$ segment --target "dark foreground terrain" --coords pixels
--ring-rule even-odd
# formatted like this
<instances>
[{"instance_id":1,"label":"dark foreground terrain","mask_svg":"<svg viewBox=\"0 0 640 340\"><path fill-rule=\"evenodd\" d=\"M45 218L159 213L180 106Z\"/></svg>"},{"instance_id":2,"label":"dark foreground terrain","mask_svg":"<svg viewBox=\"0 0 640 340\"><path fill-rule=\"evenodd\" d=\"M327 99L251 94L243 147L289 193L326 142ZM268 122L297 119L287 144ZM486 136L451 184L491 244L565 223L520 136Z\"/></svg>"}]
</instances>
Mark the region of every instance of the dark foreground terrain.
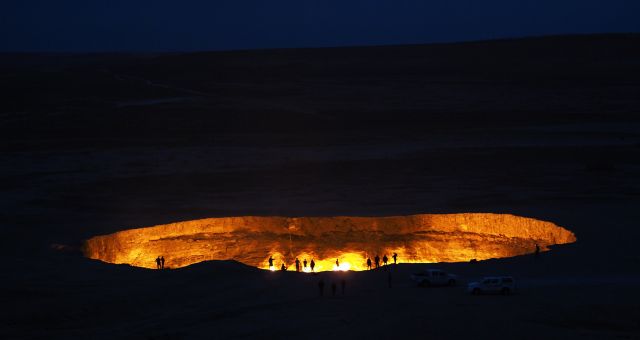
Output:
<instances>
[{"instance_id":1,"label":"dark foreground terrain","mask_svg":"<svg viewBox=\"0 0 640 340\"><path fill-rule=\"evenodd\" d=\"M470 337L485 338L640 338L640 257L637 246L640 234L640 38L637 34L557 37L441 45L146 55L0 55L0 135L0 204L2 270L0 277L0 338L217 338L221 337L312 338ZM393 288L387 288L387 271L314 275L264 272L232 262L203 263L178 270L154 271L84 260L78 250L83 239L124 229L205 217L247 215L317 216L347 215L376 216L443 212L505 212L552 221L575 232L579 242L554 249L536 261L530 256L474 263L431 265L460 274L462 283L489 274L514 274L521 288L519 294L507 297L478 297L466 295L462 287L418 289L407 278L425 265L400 265L392 270ZM348 282L345 296L319 298L316 285L319 276L334 281L341 274Z\"/></svg>"}]
</instances>

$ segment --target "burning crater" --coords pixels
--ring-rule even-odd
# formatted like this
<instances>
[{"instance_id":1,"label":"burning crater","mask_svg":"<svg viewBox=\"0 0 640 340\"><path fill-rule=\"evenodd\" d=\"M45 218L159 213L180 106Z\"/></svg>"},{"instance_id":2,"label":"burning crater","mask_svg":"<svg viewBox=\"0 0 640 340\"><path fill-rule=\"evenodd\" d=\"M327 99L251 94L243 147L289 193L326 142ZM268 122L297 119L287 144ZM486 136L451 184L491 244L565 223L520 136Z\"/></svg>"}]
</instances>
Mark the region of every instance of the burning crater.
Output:
<instances>
[{"instance_id":1,"label":"burning crater","mask_svg":"<svg viewBox=\"0 0 640 340\"><path fill-rule=\"evenodd\" d=\"M505 214L477 213L457 214L427 214L386 217L259 217L251 216L202 219L121 231L113 234L93 237L84 243L84 253L86 257L116 264L128 264L139 267L156 268L155 258L161 255L165 258L167 267L176 268L208 260L226 260L231 259L260 268L268 269L268 257L273 256L277 269L283 263L292 270L296 257L301 261L315 259L317 271L334 270L336 258L340 260L340 269L366 270L366 259L397 253L399 263L412 263L454 262L516 256L533 252L537 242L544 251L550 245L576 242L576 237L573 233L550 222Z\"/></svg>"}]
</instances>

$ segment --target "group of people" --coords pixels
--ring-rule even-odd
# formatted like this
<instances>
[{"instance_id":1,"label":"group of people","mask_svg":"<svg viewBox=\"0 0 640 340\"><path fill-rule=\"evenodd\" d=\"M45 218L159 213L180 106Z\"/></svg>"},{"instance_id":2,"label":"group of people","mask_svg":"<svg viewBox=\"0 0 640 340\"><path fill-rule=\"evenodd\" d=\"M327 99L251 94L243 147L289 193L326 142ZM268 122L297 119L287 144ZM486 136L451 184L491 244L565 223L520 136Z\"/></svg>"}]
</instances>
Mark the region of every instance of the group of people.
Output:
<instances>
[{"instance_id":1,"label":"group of people","mask_svg":"<svg viewBox=\"0 0 640 340\"><path fill-rule=\"evenodd\" d=\"M155 261L156 261L157 267L157 269L164 269L165 261L164 257L162 256L158 256Z\"/></svg>"},{"instance_id":2,"label":"group of people","mask_svg":"<svg viewBox=\"0 0 640 340\"><path fill-rule=\"evenodd\" d=\"M320 279L318 283L319 293L320 297L324 296L324 291L325 283L323 279ZM346 281L343 277L340 281L341 291L342 295L346 294L345 293L346 285ZM334 280L331 284L332 296L335 296L337 291L337 285L335 281Z\"/></svg>"},{"instance_id":3,"label":"group of people","mask_svg":"<svg viewBox=\"0 0 640 340\"><path fill-rule=\"evenodd\" d=\"M307 271L307 270L308 265L310 269L313 273L315 266L315 262L313 258L309 263L305 258L302 264L298 258L296 258L295 263L296 271L299 272L302 270ZM268 261L270 270L274 268L274 260L272 256L271 255ZM280 268L281 271L285 271L289 268L283 262Z\"/></svg>"},{"instance_id":4,"label":"group of people","mask_svg":"<svg viewBox=\"0 0 640 340\"><path fill-rule=\"evenodd\" d=\"M375 268L379 268L380 266L380 258L377 254L374 259L375 263ZM389 259L386 254L385 254L382 259L383 265L387 266ZM368 270L372 270L372 262L370 258L367 258L367 266ZM396 263L397 265L397 253L393 252L392 257L395 265Z\"/></svg>"},{"instance_id":5,"label":"group of people","mask_svg":"<svg viewBox=\"0 0 640 340\"><path fill-rule=\"evenodd\" d=\"M298 257L295 260L295 268L296 272L307 271L308 264L311 272L314 272L315 264L314 258L309 263L306 258L301 262ZM275 271L274 263L274 259L271 255L268 260L269 268ZM375 264L375 268L380 268L380 258L377 254L374 258ZM382 259L383 266L387 266L389 259L385 253ZM372 270L372 262L371 258L367 258L367 262L366 260L368 270ZM288 267L283 262L279 270L283 271L287 271ZM398 254L394 252L392 256L395 265L397 261ZM337 269L340 267L339 259L336 259L335 264Z\"/></svg>"}]
</instances>

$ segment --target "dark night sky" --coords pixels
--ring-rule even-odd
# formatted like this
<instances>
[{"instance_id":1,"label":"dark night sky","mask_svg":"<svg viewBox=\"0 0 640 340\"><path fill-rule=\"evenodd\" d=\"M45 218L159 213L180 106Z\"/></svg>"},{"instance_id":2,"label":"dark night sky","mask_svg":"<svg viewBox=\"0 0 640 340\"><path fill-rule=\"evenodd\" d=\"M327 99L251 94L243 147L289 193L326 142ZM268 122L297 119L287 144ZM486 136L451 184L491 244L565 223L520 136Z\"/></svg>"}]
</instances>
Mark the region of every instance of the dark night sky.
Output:
<instances>
[{"instance_id":1,"label":"dark night sky","mask_svg":"<svg viewBox=\"0 0 640 340\"><path fill-rule=\"evenodd\" d=\"M636 0L336 0L195 0L188 1L169 0L4 0L0 4L0 51L160 51L207 50L282 47L306 47L419 43L471 40L553 34L578 33L640 32L640 1Z\"/></svg>"}]
</instances>

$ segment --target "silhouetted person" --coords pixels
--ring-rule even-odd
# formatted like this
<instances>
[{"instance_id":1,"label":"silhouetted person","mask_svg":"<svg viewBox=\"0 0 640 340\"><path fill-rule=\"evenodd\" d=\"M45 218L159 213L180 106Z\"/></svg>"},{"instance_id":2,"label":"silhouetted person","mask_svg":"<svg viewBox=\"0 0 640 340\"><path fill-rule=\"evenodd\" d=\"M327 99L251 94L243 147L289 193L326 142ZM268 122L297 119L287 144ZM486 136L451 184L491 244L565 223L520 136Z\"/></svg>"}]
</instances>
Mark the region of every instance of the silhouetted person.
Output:
<instances>
[{"instance_id":1,"label":"silhouetted person","mask_svg":"<svg viewBox=\"0 0 640 340\"><path fill-rule=\"evenodd\" d=\"M336 259L335 264L337 265L335 266L339 268L340 264L339 263L339 259Z\"/></svg>"},{"instance_id":2,"label":"silhouetted person","mask_svg":"<svg viewBox=\"0 0 640 340\"><path fill-rule=\"evenodd\" d=\"M319 294L322 298L323 295L325 283L324 283L323 279L319 279L321 280L318 283L319 290Z\"/></svg>"},{"instance_id":3,"label":"silhouetted person","mask_svg":"<svg viewBox=\"0 0 640 340\"><path fill-rule=\"evenodd\" d=\"M335 282L332 282L331 288L332 290L332 296L335 296L336 294L337 287Z\"/></svg>"},{"instance_id":4,"label":"silhouetted person","mask_svg":"<svg viewBox=\"0 0 640 340\"><path fill-rule=\"evenodd\" d=\"M271 269L273 268L273 263L274 259L272 257L271 255L268 261L270 270Z\"/></svg>"},{"instance_id":5,"label":"silhouetted person","mask_svg":"<svg viewBox=\"0 0 640 340\"><path fill-rule=\"evenodd\" d=\"M315 263L313 259L312 259L310 263L310 267L312 271L314 271Z\"/></svg>"},{"instance_id":6,"label":"silhouetted person","mask_svg":"<svg viewBox=\"0 0 640 340\"><path fill-rule=\"evenodd\" d=\"M283 263L281 267L281 271L286 271L287 269L284 263Z\"/></svg>"},{"instance_id":7,"label":"silhouetted person","mask_svg":"<svg viewBox=\"0 0 640 340\"><path fill-rule=\"evenodd\" d=\"M303 264L303 268L306 269L307 265L307 261L308 260L304 259Z\"/></svg>"},{"instance_id":8,"label":"silhouetted person","mask_svg":"<svg viewBox=\"0 0 640 340\"><path fill-rule=\"evenodd\" d=\"M367 266L368 270L371 270L372 268L372 262L370 258L367 258Z\"/></svg>"},{"instance_id":9,"label":"silhouetted person","mask_svg":"<svg viewBox=\"0 0 640 340\"><path fill-rule=\"evenodd\" d=\"M397 253L394 252L392 258L393 256L394 264L397 264L397 255L398 257Z\"/></svg>"},{"instance_id":10,"label":"silhouetted person","mask_svg":"<svg viewBox=\"0 0 640 340\"><path fill-rule=\"evenodd\" d=\"M540 252L540 247L536 242L535 247L535 257L537 258L539 256Z\"/></svg>"},{"instance_id":11,"label":"silhouetted person","mask_svg":"<svg viewBox=\"0 0 640 340\"><path fill-rule=\"evenodd\" d=\"M376 255L374 259L375 263L375 267L378 268L380 264L380 259L378 255Z\"/></svg>"},{"instance_id":12,"label":"silhouetted person","mask_svg":"<svg viewBox=\"0 0 640 340\"><path fill-rule=\"evenodd\" d=\"M296 258L295 263L296 268L296 272L299 272L300 270L300 262L298 258Z\"/></svg>"},{"instance_id":13,"label":"silhouetted person","mask_svg":"<svg viewBox=\"0 0 640 340\"><path fill-rule=\"evenodd\" d=\"M342 279L341 282L341 290L343 296L345 293L346 284L346 280L344 279Z\"/></svg>"},{"instance_id":14,"label":"silhouetted person","mask_svg":"<svg viewBox=\"0 0 640 340\"><path fill-rule=\"evenodd\" d=\"M161 260L159 255L156 259L157 267L157 269L161 269Z\"/></svg>"},{"instance_id":15,"label":"silhouetted person","mask_svg":"<svg viewBox=\"0 0 640 340\"><path fill-rule=\"evenodd\" d=\"M386 266L388 262L388 256L387 258L386 253L383 257L383 264Z\"/></svg>"},{"instance_id":16,"label":"silhouetted person","mask_svg":"<svg viewBox=\"0 0 640 340\"><path fill-rule=\"evenodd\" d=\"M161 262L161 269L164 269L165 261L164 257L163 256L160 258Z\"/></svg>"}]
</instances>

